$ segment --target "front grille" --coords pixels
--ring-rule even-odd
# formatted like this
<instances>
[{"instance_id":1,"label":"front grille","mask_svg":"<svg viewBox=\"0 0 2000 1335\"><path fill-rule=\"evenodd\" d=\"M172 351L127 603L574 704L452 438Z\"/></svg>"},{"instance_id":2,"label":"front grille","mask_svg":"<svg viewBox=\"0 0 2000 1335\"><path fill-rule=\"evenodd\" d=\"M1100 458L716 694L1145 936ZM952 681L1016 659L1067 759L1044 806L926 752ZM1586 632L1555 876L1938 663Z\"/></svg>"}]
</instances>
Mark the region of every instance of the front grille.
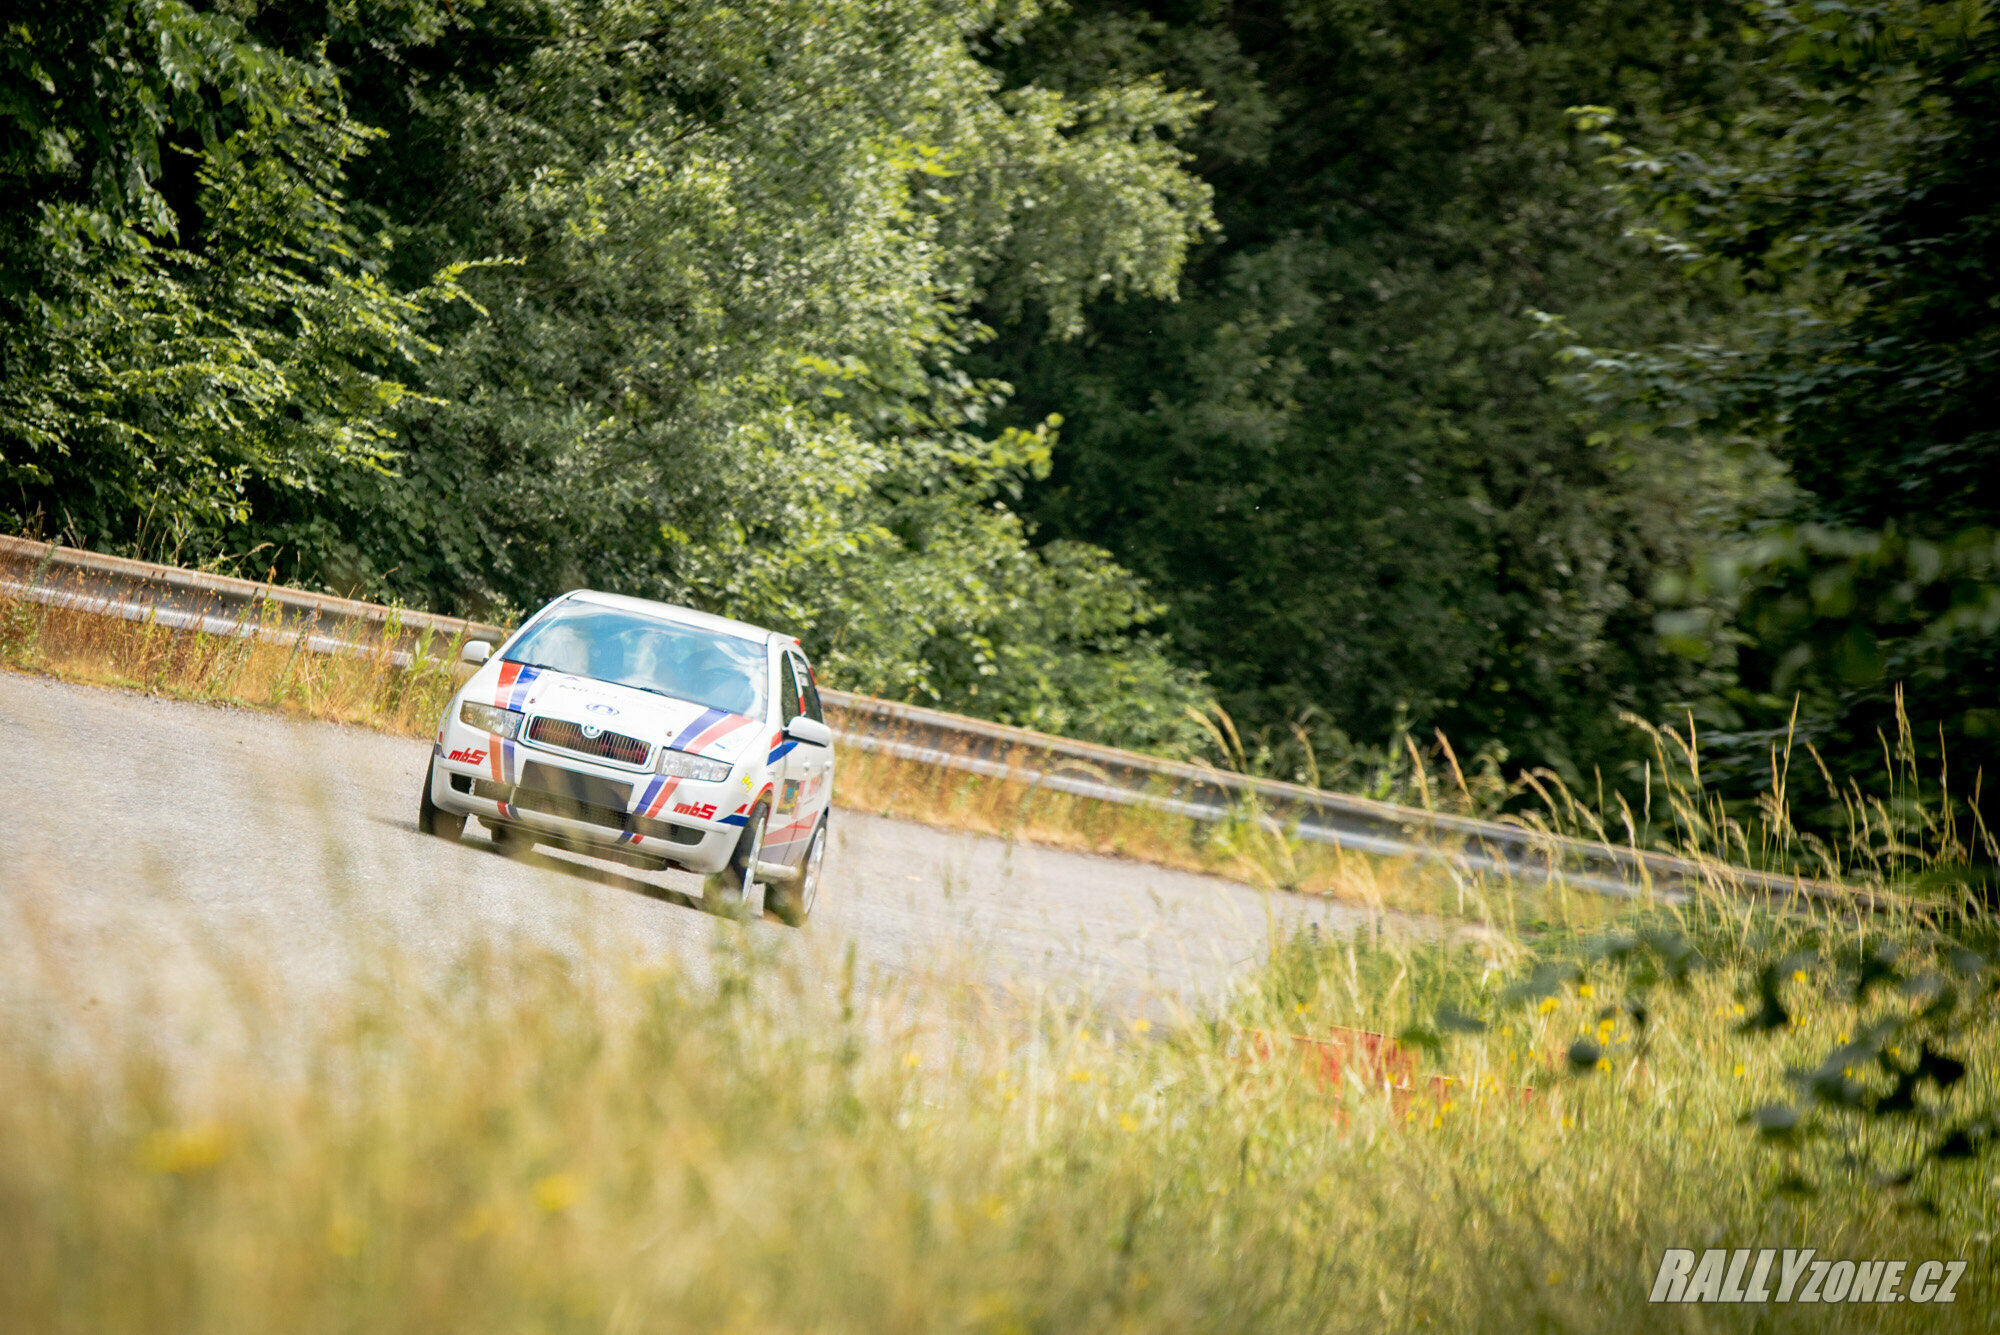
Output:
<instances>
[{"instance_id":1,"label":"front grille","mask_svg":"<svg viewBox=\"0 0 2000 1335\"><path fill-rule=\"evenodd\" d=\"M574 801L623 812L630 805L632 789L630 785L612 780L530 760L523 767L518 781L523 788L536 790Z\"/></svg>"},{"instance_id":2,"label":"front grille","mask_svg":"<svg viewBox=\"0 0 2000 1335\"><path fill-rule=\"evenodd\" d=\"M623 830L627 813L562 796L523 787L515 790L512 804L518 809L539 811L551 815Z\"/></svg>"},{"instance_id":3,"label":"front grille","mask_svg":"<svg viewBox=\"0 0 2000 1335\"><path fill-rule=\"evenodd\" d=\"M611 760L617 763L637 766L644 764L651 749L650 744L638 738L611 731L604 731L594 738L585 736L582 726L570 721L537 716L529 726L528 739L533 742Z\"/></svg>"}]
</instances>

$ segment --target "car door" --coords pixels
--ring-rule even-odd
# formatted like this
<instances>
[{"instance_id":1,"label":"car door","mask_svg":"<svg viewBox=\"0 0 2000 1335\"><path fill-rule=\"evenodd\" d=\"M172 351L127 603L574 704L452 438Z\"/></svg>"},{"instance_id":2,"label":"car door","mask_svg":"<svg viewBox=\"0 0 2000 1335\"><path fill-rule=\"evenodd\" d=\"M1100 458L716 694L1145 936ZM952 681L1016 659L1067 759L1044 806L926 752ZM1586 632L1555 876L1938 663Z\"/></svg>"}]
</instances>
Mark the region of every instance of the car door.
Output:
<instances>
[{"instance_id":1,"label":"car door","mask_svg":"<svg viewBox=\"0 0 2000 1335\"><path fill-rule=\"evenodd\" d=\"M833 778L833 752L831 747L800 745L795 751L800 757L802 781L799 804L799 813L807 839L820 817L830 806ZM801 708L806 717L823 724L825 720L814 674L804 656L796 651L789 651L799 688Z\"/></svg>"},{"instance_id":2,"label":"car door","mask_svg":"<svg viewBox=\"0 0 2000 1335\"><path fill-rule=\"evenodd\" d=\"M794 865L805 851L816 816L806 795L815 775L816 754L826 749L797 743L789 738L780 738L777 771L773 776L773 808L767 827L765 860ZM800 660L788 650L780 654L778 722L781 730L807 711Z\"/></svg>"}]
</instances>

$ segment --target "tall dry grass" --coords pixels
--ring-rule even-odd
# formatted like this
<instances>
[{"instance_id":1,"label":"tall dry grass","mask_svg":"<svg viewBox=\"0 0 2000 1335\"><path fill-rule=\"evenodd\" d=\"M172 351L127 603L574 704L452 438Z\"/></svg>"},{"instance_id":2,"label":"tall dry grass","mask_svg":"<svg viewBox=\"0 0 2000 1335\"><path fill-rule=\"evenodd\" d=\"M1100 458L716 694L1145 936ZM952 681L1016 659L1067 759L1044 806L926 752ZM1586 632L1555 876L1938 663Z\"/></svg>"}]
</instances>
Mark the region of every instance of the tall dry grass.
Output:
<instances>
[{"instance_id":1,"label":"tall dry grass","mask_svg":"<svg viewBox=\"0 0 2000 1335\"><path fill-rule=\"evenodd\" d=\"M272 637L276 623L241 623L226 633L97 615L76 607L0 596L0 666L77 682L135 689L175 698L273 710L302 717L368 726L406 735L428 735L462 676L456 666L457 644L418 635L407 662L399 662L397 624L357 631L343 625L309 625L286 642ZM352 652L320 653L308 646L307 634L349 640L361 647Z\"/></svg>"},{"instance_id":2,"label":"tall dry grass","mask_svg":"<svg viewBox=\"0 0 2000 1335\"><path fill-rule=\"evenodd\" d=\"M1603 963L1526 1005L1502 1000L1531 964L1511 945L1303 939L1286 943L1222 1010L1175 1021L1002 1002L978 989L900 985L763 959L745 942L725 943L708 978L533 952L486 951L440 981L357 991L285 1052L210 1065L198 1086L176 1078L142 1037L83 1061L53 1051L45 1017L0 1014L0 1329L40 1335L278 1331L814 1332L1988 1329L1997 1323L1991 1243L2000 1197L1992 1160L1928 1164L1903 1186L1882 1186L1876 1168L1918 1155L1937 1128L1918 1118L1857 1148L1831 1139L1774 1152L1736 1120L1855 1021L1833 969L1789 984L1797 1023L1765 1039L1737 1033L1745 997L1734 958L1754 955L1769 922L1722 904L1655 911L1703 949L1708 965L1654 992L1644 1028L1602 1002L1632 980ZM1645 1301L1662 1248L1816 1247L1825 1258L1970 1258L1955 1306L1659 1308ZM1458 1079L1434 1100L1401 1098L1365 1077L1330 1085L1288 1059L1263 1060L1245 1036L1400 1026L1447 1003L1486 1016L1490 1029L1454 1038L1433 1063ZM1999 1052L1989 1004L1964 1032L1973 1067L1951 1102L1992 1106ZM1929 950L1935 923L1822 920L1815 928L1846 943L1877 933ZM1604 1062L1577 1073L1566 1056L1581 1035L1602 1043Z\"/></svg>"},{"instance_id":3,"label":"tall dry grass","mask_svg":"<svg viewBox=\"0 0 2000 1335\"><path fill-rule=\"evenodd\" d=\"M1864 916L1799 902L1785 916L1723 894L1624 906L1580 896L1530 922L1520 886L1446 878L1461 913L1493 925L1479 937L1292 938L1218 1009L1168 1019L1011 999L949 978L890 982L802 957L779 963L730 928L702 978L624 957L490 947L444 972L397 966L398 947L354 920L349 958L370 960L370 977L317 1000L298 1034L206 1053L159 1041L160 1012L73 1024L89 980L0 1003L0 1330L33 1332L848 1331L1987 1328L2000 1323L1991 1240L2000 1221L2000 1030L1994 1022L2000 943L1975 898L1909 902ZM336 689L365 660L326 661L311 678L249 646L92 623L8 622L8 654L39 670L124 672L124 684L365 721L391 718L390 672ZM1164 859L1175 841L1220 858L1230 837L1278 839L1258 818L1183 829L1138 811L844 755L843 795L901 814ZM1662 1248L1815 1247L1827 1258L1970 1259L1956 1305L1663 1307L1645 1302ZM1804 1078L1862 1034L1927 1013L1949 990L1953 1007L1936 1041L1966 1061L1963 1078L1878 1115L1891 1075L1856 1059L1857 1109L1814 1105L1785 1138L1740 1121L1768 1104L1803 1105ZM1291 1044L1341 1026L1402 1035L1449 1084L1399 1093L1356 1066L1332 1083ZM1678 940L1682 972L1607 942ZM1897 856L1949 868L1954 845L1903 839ZM1354 894L1385 902L1393 889L1356 858ZM1783 1022L1756 1029L1767 989L1784 1003ZM1869 865L1871 844L1838 853L1843 867ZM1937 1153L1956 1129L1967 1153Z\"/></svg>"},{"instance_id":4,"label":"tall dry grass","mask_svg":"<svg viewBox=\"0 0 2000 1335\"><path fill-rule=\"evenodd\" d=\"M1298 839L1248 803L1215 820L1198 819L1141 805L1080 796L1019 779L994 777L852 748L841 749L837 799L843 807L935 825L1225 877L1262 888L1332 896L1394 908L1433 911L1455 896L1450 877L1417 860L1369 856Z\"/></svg>"},{"instance_id":5,"label":"tall dry grass","mask_svg":"<svg viewBox=\"0 0 2000 1335\"><path fill-rule=\"evenodd\" d=\"M2000 837L1985 823L1981 774L1973 775L1967 791L1954 791L1954 776L1946 763L1925 767L1899 686L1895 692L1895 733L1878 735L1883 759L1880 790L1865 789L1856 777L1838 782L1812 743L1790 734L1768 751L1769 783L1751 805L1731 801L1703 778L1700 736L1692 717L1682 726L1658 726L1628 713L1622 720L1648 738L1654 758L1644 769L1643 795L1637 808L1621 793L1578 794L1548 770L1529 770L1516 780L1537 802L1510 818L1535 829L1637 848L1655 848L1713 866L1770 869L1816 878L1949 898L1984 879L2000 861ZM1818 831L1801 826L1796 813L1807 804L1838 814L1836 824Z\"/></svg>"}]
</instances>

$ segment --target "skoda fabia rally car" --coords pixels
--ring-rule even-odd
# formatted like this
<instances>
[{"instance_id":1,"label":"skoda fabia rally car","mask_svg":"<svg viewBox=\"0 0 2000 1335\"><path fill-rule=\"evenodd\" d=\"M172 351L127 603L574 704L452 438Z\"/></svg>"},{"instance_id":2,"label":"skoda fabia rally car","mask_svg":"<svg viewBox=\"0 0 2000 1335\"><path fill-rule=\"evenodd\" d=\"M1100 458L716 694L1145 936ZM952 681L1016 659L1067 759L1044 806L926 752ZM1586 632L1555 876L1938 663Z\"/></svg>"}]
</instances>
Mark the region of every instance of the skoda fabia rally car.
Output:
<instances>
[{"instance_id":1,"label":"skoda fabia rally car","mask_svg":"<svg viewBox=\"0 0 2000 1335\"><path fill-rule=\"evenodd\" d=\"M424 832L456 839L469 815L479 820L503 848L526 850L538 841L706 875L705 895L748 906L762 884L767 910L796 926L809 914L819 887L833 778L832 740L809 663L795 639L735 621L658 602L581 590L549 603L493 653L483 642L467 644L464 658L480 668L451 701L441 721L421 799L419 823Z\"/></svg>"}]
</instances>

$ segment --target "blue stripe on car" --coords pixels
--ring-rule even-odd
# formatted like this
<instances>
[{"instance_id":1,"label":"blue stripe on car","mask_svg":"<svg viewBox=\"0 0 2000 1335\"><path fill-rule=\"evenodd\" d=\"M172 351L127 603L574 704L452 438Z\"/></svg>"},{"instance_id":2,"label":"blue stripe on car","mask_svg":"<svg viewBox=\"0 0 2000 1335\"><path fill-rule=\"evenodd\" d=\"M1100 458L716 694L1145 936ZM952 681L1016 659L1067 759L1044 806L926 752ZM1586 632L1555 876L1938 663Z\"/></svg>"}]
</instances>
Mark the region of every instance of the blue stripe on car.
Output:
<instances>
[{"instance_id":1,"label":"blue stripe on car","mask_svg":"<svg viewBox=\"0 0 2000 1335\"><path fill-rule=\"evenodd\" d=\"M670 748L680 749L683 742L696 738L709 727L729 716L729 711L709 708L682 729L668 744Z\"/></svg>"},{"instance_id":2,"label":"blue stripe on car","mask_svg":"<svg viewBox=\"0 0 2000 1335\"><path fill-rule=\"evenodd\" d=\"M539 675L539 669L529 666L523 666L513 685L508 701L508 707L518 711L523 707L530 685Z\"/></svg>"},{"instance_id":3,"label":"blue stripe on car","mask_svg":"<svg viewBox=\"0 0 2000 1335\"><path fill-rule=\"evenodd\" d=\"M633 812L644 811L657 795L666 779L655 775L639 792L636 800L629 805L628 810Z\"/></svg>"}]
</instances>

